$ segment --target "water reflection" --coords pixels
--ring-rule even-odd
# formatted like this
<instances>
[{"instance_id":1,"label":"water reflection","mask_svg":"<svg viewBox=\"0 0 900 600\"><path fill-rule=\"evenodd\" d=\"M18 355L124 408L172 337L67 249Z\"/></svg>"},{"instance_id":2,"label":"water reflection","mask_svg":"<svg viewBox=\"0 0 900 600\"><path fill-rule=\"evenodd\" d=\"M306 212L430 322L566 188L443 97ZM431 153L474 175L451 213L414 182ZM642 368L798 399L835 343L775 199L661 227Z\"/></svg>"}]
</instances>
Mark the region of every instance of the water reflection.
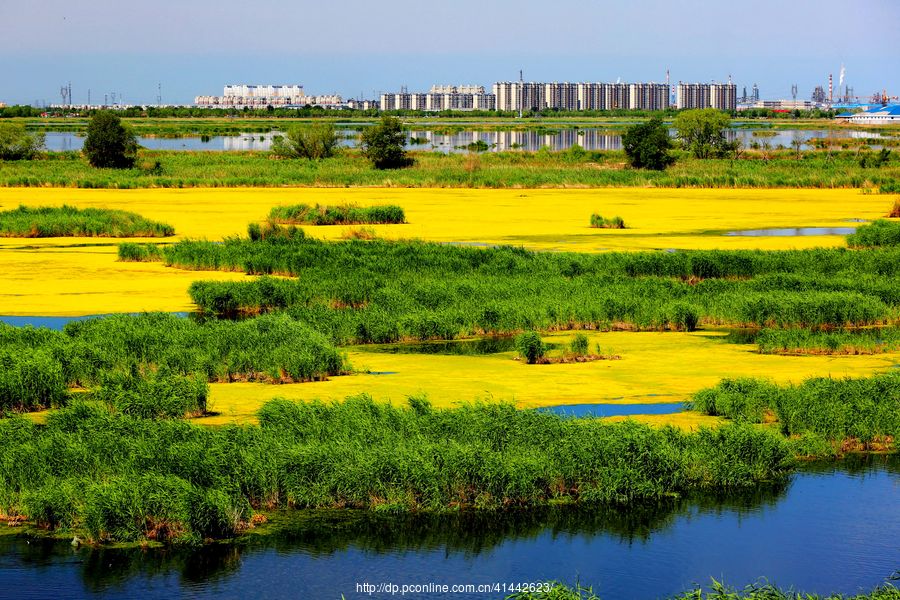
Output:
<instances>
[{"instance_id":1,"label":"water reflection","mask_svg":"<svg viewBox=\"0 0 900 600\"><path fill-rule=\"evenodd\" d=\"M516 130L480 130L476 128L446 127L417 127L405 132L409 149L450 153L468 152L477 146L491 152L516 150L535 151L545 147L554 151L567 150L576 144L589 151L620 150L623 127L556 127L550 126ZM138 136L138 143L151 150L198 151L266 151L270 149L274 138L283 133L277 131L262 133L244 133L235 135L193 136L174 138ZM878 150L877 139L883 135L877 132L859 131L808 130L745 128L737 127L725 131L728 141L740 140L745 148L767 145L772 148L791 148L794 142L800 143L800 149L812 148L811 140L847 137L872 140L877 143L871 147ZM49 151L79 151L83 145L84 135L70 132L47 132L45 145ZM359 145L359 128L340 128L340 145L349 149ZM670 136L676 133L670 129Z\"/></svg>"}]
</instances>

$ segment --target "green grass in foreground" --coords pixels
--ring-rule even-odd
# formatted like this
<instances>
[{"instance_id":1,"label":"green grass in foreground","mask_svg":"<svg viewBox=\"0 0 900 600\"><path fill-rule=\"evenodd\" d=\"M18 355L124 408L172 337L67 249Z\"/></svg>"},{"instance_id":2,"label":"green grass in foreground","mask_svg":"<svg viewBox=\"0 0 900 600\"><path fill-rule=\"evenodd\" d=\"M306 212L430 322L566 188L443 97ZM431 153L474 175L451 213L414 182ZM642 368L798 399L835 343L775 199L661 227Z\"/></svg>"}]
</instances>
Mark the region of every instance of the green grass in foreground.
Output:
<instances>
[{"instance_id":1,"label":"green grass in foreground","mask_svg":"<svg viewBox=\"0 0 900 600\"><path fill-rule=\"evenodd\" d=\"M876 588L870 592L849 595L835 594L822 595L801 593L790 590L785 590L769 584L751 585L739 591L713 580L712 585L706 590L698 588L670 597L669 600L900 600L900 590L889 584ZM593 593L592 589L579 586L567 586L563 584L554 584L550 589L537 592L524 592L507 596L507 600L600 600L599 596Z\"/></svg>"},{"instance_id":2,"label":"green grass in foreground","mask_svg":"<svg viewBox=\"0 0 900 600\"><path fill-rule=\"evenodd\" d=\"M673 428L656 429L633 422L610 424L594 419L572 419L502 404L479 404L438 411L422 399L410 399L409 407L397 408L360 396L333 405L272 400L259 411L259 425L205 427L178 420L143 419L124 415L101 404L77 402L49 415L45 427L19 416L0 420L0 513L24 516L45 528L81 531L92 541L185 541L230 536L246 527L255 510L280 508L359 508L391 512L527 507L567 501L590 505L633 504L701 490L722 491L752 488L764 481L781 482L794 466L790 445L777 434L738 424L688 434Z\"/></svg>"},{"instance_id":3,"label":"green grass in foreground","mask_svg":"<svg viewBox=\"0 0 900 600\"><path fill-rule=\"evenodd\" d=\"M859 226L856 232L846 237L849 247L862 248L885 246L896 246L900 245L900 222L879 219L869 224Z\"/></svg>"},{"instance_id":4,"label":"green grass in foreground","mask_svg":"<svg viewBox=\"0 0 900 600\"><path fill-rule=\"evenodd\" d=\"M814 443L816 437L833 442L856 440L867 449L890 447L900 432L900 376L894 373L857 379L811 378L799 385L779 386L761 379L726 379L716 386L696 393L691 402L693 409L712 415L721 415L738 422L760 423L765 421L768 413L774 414L784 435L806 435L810 444Z\"/></svg>"},{"instance_id":5,"label":"green grass in foreground","mask_svg":"<svg viewBox=\"0 0 900 600\"><path fill-rule=\"evenodd\" d=\"M406 222L404 210L400 207L395 205L379 205L364 207L348 204L330 206L317 204L313 206L304 204L273 207L269 215L270 221L282 224L337 225L368 224L401 224Z\"/></svg>"},{"instance_id":6,"label":"green grass in foreground","mask_svg":"<svg viewBox=\"0 0 900 600\"><path fill-rule=\"evenodd\" d=\"M52 153L35 160L0 163L0 186L47 186L89 188L318 186L329 187L364 186L413 187L532 188L551 187L678 187L727 188L789 187L810 188L879 188L883 191L900 191L900 161L893 160L879 169L863 169L853 151L830 153L809 150L799 158L791 151L773 152L768 159L750 152L738 159L697 160L681 152L678 162L662 172L627 168L623 152L520 152L486 153L475 155L465 153L411 152L416 162L411 168L377 171L360 153L351 150L333 158L318 161L296 160L271 160L269 152L209 152L141 151L137 169L94 169L77 153Z\"/></svg>"},{"instance_id":7,"label":"green grass in foreground","mask_svg":"<svg viewBox=\"0 0 900 600\"><path fill-rule=\"evenodd\" d=\"M16 209L0 211L0 236L33 238L56 237L162 237L174 235L175 231L172 226L147 219L135 213L120 210L91 208L81 209L66 205L59 207L32 207L20 206Z\"/></svg>"}]
</instances>

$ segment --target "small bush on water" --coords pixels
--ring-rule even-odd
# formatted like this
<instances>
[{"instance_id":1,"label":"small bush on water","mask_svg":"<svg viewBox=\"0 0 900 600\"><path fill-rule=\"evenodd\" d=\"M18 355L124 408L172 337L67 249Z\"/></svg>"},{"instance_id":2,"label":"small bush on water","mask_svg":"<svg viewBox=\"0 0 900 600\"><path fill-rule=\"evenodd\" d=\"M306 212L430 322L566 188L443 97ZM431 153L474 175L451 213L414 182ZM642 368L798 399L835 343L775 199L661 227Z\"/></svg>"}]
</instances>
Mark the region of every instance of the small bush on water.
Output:
<instances>
[{"instance_id":1,"label":"small bush on water","mask_svg":"<svg viewBox=\"0 0 900 600\"><path fill-rule=\"evenodd\" d=\"M570 343L569 349L572 354L576 356L584 356L588 354L589 342L587 335L578 332Z\"/></svg>"},{"instance_id":2,"label":"small bush on water","mask_svg":"<svg viewBox=\"0 0 900 600\"><path fill-rule=\"evenodd\" d=\"M541 338L540 334L534 331L529 331L521 334L517 337L515 342L518 353L529 364L534 364L544 357L547 349Z\"/></svg>"},{"instance_id":3,"label":"small bush on water","mask_svg":"<svg viewBox=\"0 0 900 600\"><path fill-rule=\"evenodd\" d=\"M362 207L352 204L330 205L317 205L297 204L299 205L277 206L271 209L269 219L274 222L288 224L332 225L377 224L400 224L405 223L405 213L401 207L394 205L378 205L367 207Z\"/></svg>"},{"instance_id":4,"label":"small bush on water","mask_svg":"<svg viewBox=\"0 0 900 600\"><path fill-rule=\"evenodd\" d=\"M616 216L606 220L602 215L595 213L591 215L590 224L592 228L623 229L626 227L624 221L621 217Z\"/></svg>"}]
</instances>

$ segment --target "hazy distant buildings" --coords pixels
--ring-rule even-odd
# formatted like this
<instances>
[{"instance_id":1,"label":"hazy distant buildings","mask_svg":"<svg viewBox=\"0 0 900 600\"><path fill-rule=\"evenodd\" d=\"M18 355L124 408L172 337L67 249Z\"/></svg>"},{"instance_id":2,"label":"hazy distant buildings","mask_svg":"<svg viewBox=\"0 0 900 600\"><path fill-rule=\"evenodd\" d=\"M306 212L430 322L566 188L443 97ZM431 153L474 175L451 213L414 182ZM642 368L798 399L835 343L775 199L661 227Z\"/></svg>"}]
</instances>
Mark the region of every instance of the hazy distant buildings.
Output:
<instances>
[{"instance_id":1,"label":"hazy distant buildings","mask_svg":"<svg viewBox=\"0 0 900 600\"><path fill-rule=\"evenodd\" d=\"M495 110L496 100L493 94L486 94L484 86L468 85L457 86L449 85L434 85L428 93L410 93L403 91L396 93L382 93L380 99L380 108L386 111L395 110L438 111L452 110L457 111L488 110Z\"/></svg>"},{"instance_id":2,"label":"hazy distant buildings","mask_svg":"<svg viewBox=\"0 0 900 600\"><path fill-rule=\"evenodd\" d=\"M309 105L328 106L335 106L342 105L343 101L340 95L307 95L304 91L303 86L294 84L286 85L265 85L233 84L224 86L222 96L195 96L195 105L207 108L265 108L269 106L278 107L296 107Z\"/></svg>"},{"instance_id":3,"label":"hazy distant buildings","mask_svg":"<svg viewBox=\"0 0 900 600\"><path fill-rule=\"evenodd\" d=\"M667 85L654 83L564 83L512 82L496 82L492 87L496 98L497 110L510 112L519 111L539 111L547 109L567 111L610 110L620 109L643 110L663 110L669 108L669 94Z\"/></svg>"},{"instance_id":4,"label":"hazy distant buildings","mask_svg":"<svg viewBox=\"0 0 900 600\"><path fill-rule=\"evenodd\" d=\"M694 109L713 108L721 110L731 111L737 109L737 94L736 85L732 83L709 83L687 83L679 82L676 89L676 109Z\"/></svg>"}]
</instances>

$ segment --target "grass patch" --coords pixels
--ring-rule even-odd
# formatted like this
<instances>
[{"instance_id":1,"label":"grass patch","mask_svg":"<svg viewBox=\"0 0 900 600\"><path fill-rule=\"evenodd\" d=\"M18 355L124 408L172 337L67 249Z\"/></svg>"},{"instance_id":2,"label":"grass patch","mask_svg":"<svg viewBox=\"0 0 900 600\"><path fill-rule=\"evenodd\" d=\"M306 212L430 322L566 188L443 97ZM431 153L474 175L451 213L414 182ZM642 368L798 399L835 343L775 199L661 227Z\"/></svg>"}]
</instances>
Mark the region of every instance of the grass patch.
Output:
<instances>
[{"instance_id":1,"label":"grass patch","mask_svg":"<svg viewBox=\"0 0 900 600\"><path fill-rule=\"evenodd\" d=\"M404 210L400 207L395 205L379 205L364 207L351 204L333 205L333 206L317 204L313 206L305 204L278 206L272 208L268 218L274 222L284 224L332 225L387 224L401 224L406 222Z\"/></svg>"},{"instance_id":2,"label":"grass patch","mask_svg":"<svg viewBox=\"0 0 900 600\"><path fill-rule=\"evenodd\" d=\"M175 235L174 228L169 225L149 220L135 213L119 210L91 208L80 209L72 206L29 208L21 204L17 209L0 211L0 236L5 237L41 238L48 237L162 237Z\"/></svg>"}]
</instances>

